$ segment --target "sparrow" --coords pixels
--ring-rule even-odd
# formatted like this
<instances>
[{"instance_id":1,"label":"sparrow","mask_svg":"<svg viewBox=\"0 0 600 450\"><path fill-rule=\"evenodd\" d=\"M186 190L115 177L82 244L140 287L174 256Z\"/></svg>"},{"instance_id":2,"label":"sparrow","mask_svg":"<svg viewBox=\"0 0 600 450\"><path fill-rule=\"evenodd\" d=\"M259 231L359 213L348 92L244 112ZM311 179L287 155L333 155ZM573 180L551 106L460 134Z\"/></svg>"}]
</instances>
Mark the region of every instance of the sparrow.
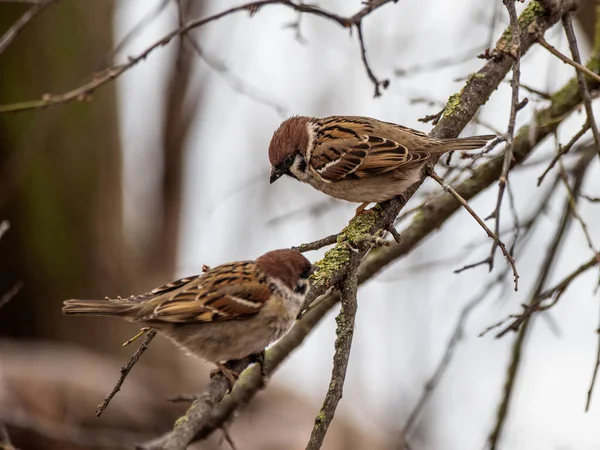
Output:
<instances>
[{"instance_id":1,"label":"sparrow","mask_svg":"<svg viewBox=\"0 0 600 450\"><path fill-rule=\"evenodd\" d=\"M205 268L203 274L184 278L161 286L147 293L123 299L87 300L68 300L64 302L63 313L70 315L102 315L115 316L155 329L192 354L217 365L233 384L238 376L225 366L223 362L264 355L265 347L282 337L291 327L299 313L309 289L309 278L315 268L298 250L281 249L268 252L253 261L240 261L224 264L214 268Z\"/></svg>"},{"instance_id":2,"label":"sparrow","mask_svg":"<svg viewBox=\"0 0 600 450\"><path fill-rule=\"evenodd\" d=\"M403 193L413 184L420 180L422 167L434 156L456 150L470 150L482 147L496 135L488 135L451 139L434 139L424 133L407 127L363 116L334 116L322 118L295 116L284 121L274 133L269 146L269 158L271 165L270 183L276 182L283 174L309 184L316 189L335 198L362 203L357 209L357 214L361 213L369 203L385 201Z\"/></svg>"}]
</instances>

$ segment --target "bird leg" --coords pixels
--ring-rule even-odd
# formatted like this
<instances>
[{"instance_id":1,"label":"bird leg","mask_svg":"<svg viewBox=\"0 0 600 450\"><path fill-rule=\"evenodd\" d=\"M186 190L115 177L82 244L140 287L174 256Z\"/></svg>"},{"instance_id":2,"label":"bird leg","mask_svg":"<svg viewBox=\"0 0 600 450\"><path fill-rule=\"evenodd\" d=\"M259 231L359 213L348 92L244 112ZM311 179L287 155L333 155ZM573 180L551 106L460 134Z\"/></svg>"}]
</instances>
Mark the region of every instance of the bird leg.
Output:
<instances>
[{"instance_id":1,"label":"bird leg","mask_svg":"<svg viewBox=\"0 0 600 450\"><path fill-rule=\"evenodd\" d=\"M360 215L361 214L370 214L371 212L371 210L365 210L367 207L371 202L364 202L360 204L356 209L355 217Z\"/></svg>"},{"instance_id":2,"label":"bird leg","mask_svg":"<svg viewBox=\"0 0 600 450\"><path fill-rule=\"evenodd\" d=\"M219 368L210 372L210 377L212 378L217 375L221 374L227 378L230 383L230 390L232 389L235 383L239 377L239 374L231 369L225 364L219 363L215 363Z\"/></svg>"}]
</instances>

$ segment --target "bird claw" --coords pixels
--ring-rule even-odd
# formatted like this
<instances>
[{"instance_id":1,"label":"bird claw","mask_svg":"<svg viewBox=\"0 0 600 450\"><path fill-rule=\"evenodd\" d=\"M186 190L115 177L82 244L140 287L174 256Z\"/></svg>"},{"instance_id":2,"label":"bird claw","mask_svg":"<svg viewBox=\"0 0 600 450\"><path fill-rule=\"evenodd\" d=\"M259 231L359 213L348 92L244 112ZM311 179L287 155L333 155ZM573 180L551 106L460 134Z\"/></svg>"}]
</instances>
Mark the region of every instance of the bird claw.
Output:
<instances>
[{"instance_id":1,"label":"bird claw","mask_svg":"<svg viewBox=\"0 0 600 450\"><path fill-rule=\"evenodd\" d=\"M372 203L370 202L362 202L356 209L356 210L354 218L362 214L372 214L374 210L370 209L365 209Z\"/></svg>"},{"instance_id":2,"label":"bird claw","mask_svg":"<svg viewBox=\"0 0 600 450\"><path fill-rule=\"evenodd\" d=\"M230 392L232 390L235 383L239 379L239 374L226 366L225 364L220 363L216 363L218 368L210 372L210 377L211 379L218 375L222 375L230 382L229 388Z\"/></svg>"}]
</instances>

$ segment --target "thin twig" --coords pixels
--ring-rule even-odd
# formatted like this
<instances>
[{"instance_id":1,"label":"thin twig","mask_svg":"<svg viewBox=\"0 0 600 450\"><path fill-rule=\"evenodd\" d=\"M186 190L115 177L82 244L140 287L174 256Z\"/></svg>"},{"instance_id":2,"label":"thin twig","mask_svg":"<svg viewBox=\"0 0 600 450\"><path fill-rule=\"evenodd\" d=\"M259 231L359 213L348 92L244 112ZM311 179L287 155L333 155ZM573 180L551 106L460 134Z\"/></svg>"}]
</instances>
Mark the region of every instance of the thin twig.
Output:
<instances>
[{"instance_id":1,"label":"thin twig","mask_svg":"<svg viewBox=\"0 0 600 450\"><path fill-rule=\"evenodd\" d=\"M600 135L593 111L592 102L588 86L584 74L580 71L576 69L576 73L579 87L587 115L587 122L590 124L596 147L597 152L600 158ZM581 63L581 59L577 42L572 23L571 13L567 13L562 19L563 27L567 36L572 57L574 62L578 64L582 67Z\"/></svg>"},{"instance_id":2,"label":"thin twig","mask_svg":"<svg viewBox=\"0 0 600 450\"><path fill-rule=\"evenodd\" d=\"M600 76L581 64L574 61L563 54L545 40L543 36L538 37L538 42L551 53L557 57L565 63L570 65L574 67L579 71L580 71L599 82L600 82Z\"/></svg>"},{"instance_id":3,"label":"thin twig","mask_svg":"<svg viewBox=\"0 0 600 450\"><path fill-rule=\"evenodd\" d=\"M582 127L571 139L565 146L559 146L559 151L553 158L550 163L541 176L537 179L537 185L540 186L543 180L547 174L555 165L560 159L564 155L568 153L575 144L590 128L589 121L586 121Z\"/></svg>"},{"instance_id":4,"label":"thin twig","mask_svg":"<svg viewBox=\"0 0 600 450\"><path fill-rule=\"evenodd\" d=\"M596 248L592 240L587 224L581 215L578 208L577 202L574 197L574 194L569 185L568 176L564 167L561 160L559 164L560 170L560 175L564 185L567 191L567 194L572 213L574 217L579 223L584 234L587 243L589 248L590 248L600 264L600 254Z\"/></svg>"},{"instance_id":5,"label":"thin twig","mask_svg":"<svg viewBox=\"0 0 600 450\"><path fill-rule=\"evenodd\" d=\"M519 276L517 270L515 261L511 254L507 250L506 246L499 238L485 223L470 206L466 200L451 187L435 172L433 168L428 167L428 175L437 182L444 190L455 198L469 213L485 231L488 236L496 242L512 268L514 279L514 290L518 292L518 282Z\"/></svg>"},{"instance_id":6,"label":"thin twig","mask_svg":"<svg viewBox=\"0 0 600 450\"><path fill-rule=\"evenodd\" d=\"M121 368L121 374L116 384L113 389L103 401L98 406L96 410L96 416L100 417L109 404L112 399L120 389L126 378L133 367L137 362L143 353L146 351L149 344L156 335L156 330L150 328L143 342L133 355L127 365Z\"/></svg>"},{"instance_id":7,"label":"thin twig","mask_svg":"<svg viewBox=\"0 0 600 450\"><path fill-rule=\"evenodd\" d=\"M598 340L596 358L591 380L587 394L585 409L585 413L589 411L591 404L592 396L600 366L600 324L595 332L598 336Z\"/></svg>"},{"instance_id":8,"label":"thin twig","mask_svg":"<svg viewBox=\"0 0 600 450\"><path fill-rule=\"evenodd\" d=\"M503 330L495 336L500 339L510 331L517 331L523 323L531 317L535 313L548 310L556 305L564 293L574 280L591 268L598 265L598 258L594 256L589 260L581 265L553 287L549 288L542 292L536 297L535 301L524 307L524 311L520 314L516 315L512 315L497 324L486 329L484 334L493 329L503 325L512 319L512 322ZM552 301L546 305L542 305L542 301L552 298Z\"/></svg>"},{"instance_id":9,"label":"thin twig","mask_svg":"<svg viewBox=\"0 0 600 450\"><path fill-rule=\"evenodd\" d=\"M109 61L111 60L132 41L144 31L154 20L158 18L163 11L171 4L171 0L160 0L162 1L158 4L135 24L121 39L105 57L105 61Z\"/></svg>"},{"instance_id":10,"label":"thin twig","mask_svg":"<svg viewBox=\"0 0 600 450\"><path fill-rule=\"evenodd\" d=\"M293 247L292 248L302 253L305 252L317 250L322 248L336 243L338 238L339 234L334 234L324 238L308 243Z\"/></svg>"},{"instance_id":11,"label":"thin twig","mask_svg":"<svg viewBox=\"0 0 600 450\"><path fill-rule=\"evenodd\" d=\"M380 87L386 89L389 85L389 79L385 79L379 80L375 75L370 66L366 57L366 49L364 41L362 28L362 24L360 21L354 26L356 26L361 53L361 58L364 66L366 70L368 76L374 86L374 97L376 98L382 95L381 94Z\"/></svg>"},{"instance_id":12,"label":"thin twig","mask_svg":"<svg viewBox=\"0 0 600 450\"><path fill-rule=\"evenodd\" d=\"M170 32L144 50L139 54L133 57L129 57L127 62L111 66L93 75L90 81L76 88L61 94L44 94L41 99L8 104L0 105L0 113L13 112L42 108L63 104L73 101L80 101L89 100L94 91L117 78L125 72L144 60L157 49L166 46L173 38L187 34L190 30L200 27L229 15L240 12L249 11L252 17L260 8L269 5L280 5L285 6L297 12L315 15L332 21L343 27L348 28L360 23L363 18L372 11L394 0L374 0L369 2L354 15L348 18L339 15L312 5L295 3L290 0L260 0L233 7L210 16L204 18L192 20L177 29Z\"/></svg>"},{"instance_id":13,"label":"thin twig","mask_svg":"<svg viewBox=\"0 0 600 450\"><path fill-rule=\"evenodd\" d=\"M580 194L579 196L584 199L592 203L600 203L600 197L592 197L588 195L584 194Z\"/></svg>"},{"instance_id":14,"label":"thin twig","mask_svg":"<svg viewBox=\"0 0 600 450\"><path fill-rule=\"evenodd\" d=\"M23 286L23 282L18 282L7 292L0 297L0 309L17 295L17 294Z\"/></svg>"},{"instance_id":15,"label":"thin twig","mask_svg":"<svg viewBox=\"0 0 600 450\"><path fill-rule=\"evenodd\" d=\"M343 394L343 389L350 353L354 329L355 318L357 309L358 269L360 259L357 254L351 253L348 275L342 281L340 286L341 296L341 307L339 315L336 317L337 327L336 331L335 352L333 359L333 367L329 387L322 406L316 418L306 450L317 450L321 448L330 424L334 417L337 406Z\"/></svg>"},{"instance_id":16,"label":"thin twig","mask_svg":"<svg viewBox=\"0 0 600 450\"><path fill-rule=\"evenodd\" d=\"M511 106L508 127L505 138L507 143L504 152L504 159L501 174L498 181L498 192L495 210L491 216L495 221L495 233L498 237L500 229L500 220L501 208L504 194L508 180L509 172L512 164L514 144L514 135L517 112L519 108L520 65L521 52L520 47L520 30L514 0L502 0L508 12L510 20L511 40L509 53L513 59L513 74L511 82ZM491 248L489 259L489 265L490 271L493 269L495 254L498 244L494 241Z\"/></svg>"},{"instance_id":17,"label":"thin twig","mask_svg":"<svg viewBox=\"0 0 600 450\"><path fill-rule=\"evenodd\" d=\"M53 3L59 0L47 0L39 2L27 2L34 5L22 15L0 38L0 53L1 55L17 36L40 12L52 3Z\"/></svg>"}]
</instances>

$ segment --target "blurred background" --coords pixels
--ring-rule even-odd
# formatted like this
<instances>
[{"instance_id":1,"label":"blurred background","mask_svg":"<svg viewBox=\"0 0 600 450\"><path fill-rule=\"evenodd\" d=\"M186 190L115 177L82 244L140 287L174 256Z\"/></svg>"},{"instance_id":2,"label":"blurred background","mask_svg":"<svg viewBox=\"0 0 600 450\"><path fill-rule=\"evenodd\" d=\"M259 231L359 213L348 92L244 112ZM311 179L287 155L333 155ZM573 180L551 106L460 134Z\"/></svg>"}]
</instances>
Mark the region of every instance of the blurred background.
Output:
<instances>
[{"instance_id":1,"label":"blurred background","mask_svg":"<svg viewBox=\"0 0 600 450\"><path fill-rule=\"evenodd\" d=\"M495 0L423 1L389 3L363 20L367 55L376 76L390 79L390 87L377 99L362 63L356 35L320 17L298 14L282 6L267 6L251 17L245 12L231 15L174 40L82 102L0 116L0 218L11 225L0 239L0 296L22 287L0 311L0 416L15 447L23 449L125 448L169 430L186 405L167 402L168 395L201 391L211 367L184 355L163 339L156 338L101 419L94 417L95 407L111 389L134 348L120 346L139 329L117 320L61 316L61 300L134 294L230 260L251 259L271 249L298 245L338 232L350 221L356 205L333 200L305 185L287 178L270 187L267 148L273 132L287 115L365 115L427 131L432 127L417 120L438 112L469 75L485 63L476 56L494 44L508 24L506 9ZM537 148L529 163L510 174L515 209L524 223L532 214L538 219L517 257L522 287L515 295L510 276L490 285L507 264L499 257L491 275L484 265L457 275L452 271L487 256L490 244L471 216L461 210L420 247L361 288L355 337L344 395L324 449L396 449L409 440L411 449L482 449L493 426L515 335L478 337L485 328L519 311L537 277L546 248L558 223L567 192L559 185L541 214L537 208L551 186L551 177L538 188L536 182L556 148L551 138ZM0 55L0 104L21 102L74 89L100 70L143 51L182 22L216 13L241 2L186 0L59 0L46 6ZM583 411L596 356L599 301L595 288L599 271L591 270L576 280L557 305L535 323L528 339L501 447L515 449L593 449L600 447L600 392L588 412ZM305 446L329 381L335 334L333 315L327 317L229 428L238 449L299 449ZM522 84L542 92L554 92L576 73L538 45L521 61ZM510 83L503 83L463 135L506 131L510 109ZM580 227L572 224L547 285L554 284L592 255ZM406 425L447 347L464 306L476 302L460 334L445 375L407 430ZM595 22L595 1L587 1L577 15L576 28L583 61L589 57ZM26 3L0 1L0 33L4 33L32 6ZM600 246L600 204L582 201L578 208L596 244ZM364 6L357 0L318 0L318 6L348 17ZM548 103L544 96L522 91L530 103L518 114L517 129ZM582 111L567 118L555 138L564 145L586 120ZM599 197L600 173L597 157L590 164L581 192ZM471 202L483 218L494 209L497 193L496 184ZM545 39L569 55L563 29L559 25L548 32ZM406 209L417 205L440 188L428 180ZM197 449L226 447L219 430ZM507 201L502 226L512 226ZM324 252L306 254L314 262ZM466 165L457 157L451 165Z\"/></svg>"}]
</instances>

